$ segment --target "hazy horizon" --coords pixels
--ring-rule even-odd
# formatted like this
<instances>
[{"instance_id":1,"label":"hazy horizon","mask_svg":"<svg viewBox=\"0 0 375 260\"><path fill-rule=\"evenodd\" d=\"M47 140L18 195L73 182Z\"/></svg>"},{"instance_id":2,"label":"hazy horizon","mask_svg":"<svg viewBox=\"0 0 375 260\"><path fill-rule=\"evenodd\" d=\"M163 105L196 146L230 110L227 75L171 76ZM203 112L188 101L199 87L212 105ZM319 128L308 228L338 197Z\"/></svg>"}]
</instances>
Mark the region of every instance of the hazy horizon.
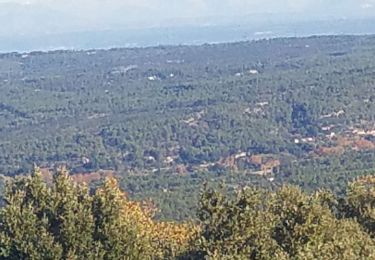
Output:
<instances>
[{"instance_id":1,"label":"hazy horizon","mask_svg":"<svg viewBox=\"0 0 375 260\"><path fill-rule=\"evenodd\" d=\"M375 0L363 0L359 1L349 0L286 0L282 1L268 0L224 0L220 1L208 0L183 0L177 1L155 0L106 0L0 0L0 21L2 25L0 29L0 52L13 51L54 49L63 48L90 48L120 46L138 46L164 44L199 43L226 40L231 41L230 29L228 37L213 37L206 39L193 36L187 41L167 41L161 33L152 40L152 36L140 31L150 28L158 29L189 26L198 27L233 26L247 26L246 30L241 31L232 40L253 39L252 34L265 31L271 31L270 26L279 25L286 27L293 24L322 20L331 21L336 20L367 19L375 17ZM343 30L321 30L313 29L310 34L317 33L357 33L356 29L347 31ZM109 30L119 33L112 35L113 39L102 39ZM275 36L288 36L290 32L286 33L272 32ZM373 33L358 26L358 33ZM84 36L88 32L98 35ZM100 44L91 40L99 38ZM309 34L308 28L301 35ZM176 40L180 32L174 32ZM137 40L140 36L148 39ZM138 31L129 33L129 29Z\"/></svg>"}]
</instances>

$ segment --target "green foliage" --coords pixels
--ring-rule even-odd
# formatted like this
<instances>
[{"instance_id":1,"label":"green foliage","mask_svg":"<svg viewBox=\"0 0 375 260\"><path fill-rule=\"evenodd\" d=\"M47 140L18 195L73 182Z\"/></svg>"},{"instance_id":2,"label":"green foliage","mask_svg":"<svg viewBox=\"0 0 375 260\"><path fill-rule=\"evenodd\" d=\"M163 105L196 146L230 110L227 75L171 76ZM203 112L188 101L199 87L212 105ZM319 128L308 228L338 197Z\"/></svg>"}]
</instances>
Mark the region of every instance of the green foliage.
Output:
<instances>
[{"instance_id":1,"label":"green foliage","mask_svg":"<svg viewBox=\"0 0 375 260\"><path fill-rule=\"evenodd\" d=\"M0 210L0 259L240 259L342 259L346 260L359 259L371 259L375 258L374 219L373 214L375 206L374 177L363 177L348 185L347 197L338 197L331 192L319 191L310 195L293 186L284 186L272 191L260 188L246 188L234 193L222 187L218 189L204 187L198 207L198 225L173 223L153 220L153 209L136 202L128 200L120 190L115 179L109 179L97 188L94 194L90 194L86 186L79 185L73 182L66 170L62 167L49 184L44 182L38 169L29 177L18 178L8 185L4 196L6 205Z\"/></svg>"},{"instance_id":2,"label":"green foliage","mask_svg":"<svg viewBox=\"0 0 375 260\"><path fill-rule=\"evenodd\" d=\"M263 201L268 195L256 190L249 189L241 193L233 200L227 198L221 193L210 190L203 194L201 201L199 212L199 219L201 220L203 227L200 240L198 240L198 252L214 259L244 259L248 258L259 259L269 259L273 256L282 259L285 255L278 244L271 237L273 224L275 220L273 216L268 214L263 207Z\"/></svg>"},{"instance_id":3,"label":"green foliage","mask_svg":"<svg viewBox=\"0 0 375 260\"><path fill-rule=\"evenodd\" d=\"M146 259L150 258L152 246L146 237L139 236L139 224L128 222L123 216L124 196L113 183L109 181L100 188L94 196L90 196L87 188L73 183L67 172L63 169L56 174L50 187L43 180L37 168L32 176L25 178L19 178L8 186L4 197L6 205L0 212L0 255L6 259L137 259Z\"/></svg>"},{"instance_id":4,"label":"green foliage","mask_svg":"<svg viewBox=\"0 0 375 260\"><path fill-rule=\"evenodd\" d=\"M343 209L345 210L343 214L347 217L352 217L357 219L358 221L372 237L375 237L375 190L374 183L375 185L375 180L372 176L368 177L361 178L354 182L349 185L348 192L348 198L344 205Z\"/></svg>"},{"instance_id":5,"label":"green foliage","mask_svg":"<svg viewBox=\"0 0 375 260\"><path fill-rule=\"evenodd\" d=\"M364 192L362 183L356 182L350 185L348 197L340 200L331 193L321 191L309 196L296 187L286 186L281 188L274 192L251 188L240 191L234 196L210 189L206 189L202 194L198 217L202 226L200 237L194 244L197 249L190 254L198 258L223 259L373 259L375 255L375 242L372 236L372 231L369 227L369 212L374 211L374 205L368 203L374 199L375 193ZM353 209L357 209L357 215L350 215L348 209L338 205L341 203L350 205Z\"/></svg>"},{"instance_id":6,"label":"green foliage","mask_svg":"<svg viewBox=\"0 0 375 260\"><path fill-rule=\"evenodd\" d=\"M149 257L151 249L146 237L141 237L139 228L136 223L132 223L123 219L123 206L122 202L123 198L123 194L121 193L113 182L107 181L102 188L99 188L93 198L93 214L95 217L95 225L94 240L100 245L100 249L103 253L103 259L118 259L124 257L131 259L143 259Z\"/></svg>"},{"instance_id":7,"label":"green foliage","mask_svg":"<svg viewBox=\"0 0 375 260\"><path fill-rule=\"evenodd\" d=\"M228 175L225 181L234 186L259 181L251 173L232 181L227 165L219 163L239 153L245 153L249 156L262 154L281 157L280 173L273 177L275 182L297 185L310 192L323 187L343 195L347 182L358 176L374 172L375 164L375 149L356 149L355 145L348 145L343 152L318 156L319 149L336 147L335 138L326 137L333 132L338 136L350 135L353 128L372 130L375 117L374 66L375 36L326 36L320 37L272 39L252 42L194 46L182 46L86 51L61 51L0 54L0 172L8 177L30 173L34 162L44 168L51 168L55 165L66 165L75 173L93 172L99 170L114 170L121 177L138 174L144 177L123 181L139 185L139 190L127 190L132 198L142 199L151 196L162 210L156 217L179 220L191 218L194 213L199 187L186 176L177 177L173 174L199 174L206 171L219 180L222 175ZM245 158L235 164L240 172L252 173L260 168ZM178 179L172 196L162 191L163 181L170 182L165 175ZM361 137L375 146L375 139L370 135ZM314 142L294 142L309 137L316 137ZM181 206L187 203L189 210L183 210Z\"/></svg>"}]
</instances>

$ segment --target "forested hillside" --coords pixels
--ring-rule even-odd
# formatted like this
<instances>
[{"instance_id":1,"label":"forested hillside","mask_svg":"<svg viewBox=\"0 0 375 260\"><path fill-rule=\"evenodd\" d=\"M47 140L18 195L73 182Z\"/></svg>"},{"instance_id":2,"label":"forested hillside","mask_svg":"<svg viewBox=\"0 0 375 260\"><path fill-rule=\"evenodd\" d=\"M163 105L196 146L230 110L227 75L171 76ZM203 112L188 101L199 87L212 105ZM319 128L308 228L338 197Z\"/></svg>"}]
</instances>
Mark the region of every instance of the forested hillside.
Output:
<instances>
[{"instance_id":1,"label":"forested hillside","mask_svg":"<svg viewBox=\"0 0 375 260\"><path fill-rule=\"evenodd\" d=\"M373 59L375 52L375 36L328 36L322 37L276 39L226 44L194 46L167 46L150 48L20 53L0 54L0 171L4 178L29 173L35 163L40 166L47 177L50 169L65 164L79 181L91 181L94 187L101 176L114 175L133 199L152 198L161 210L157 217L180 220L194 217L200 186L207 180L225 182L231 190L252 185L272 189L283 183L295 184L310 192L322 187L329 188L339 195L344 195L347 181L357 176L373 173L375 166L375 66Z\"/></svg>"}]
</instances>

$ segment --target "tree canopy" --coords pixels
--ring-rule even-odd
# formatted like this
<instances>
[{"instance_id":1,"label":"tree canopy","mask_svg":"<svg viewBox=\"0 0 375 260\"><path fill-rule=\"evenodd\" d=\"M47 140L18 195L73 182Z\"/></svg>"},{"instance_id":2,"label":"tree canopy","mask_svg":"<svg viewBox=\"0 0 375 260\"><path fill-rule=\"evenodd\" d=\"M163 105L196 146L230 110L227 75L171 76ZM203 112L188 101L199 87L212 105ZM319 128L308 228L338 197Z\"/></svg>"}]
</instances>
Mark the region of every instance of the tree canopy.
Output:
<instances>
[{"instance_id":1,"label":"tree canopy","mask_svg":"<svg viewBox=\"0 0 375 260\"><path fill-rule=\"evenodd\" d=\"M4 198L5 206L0 211L0 256L5 259L155 259L175 256L184 248L195 229L187 224L178 224L154 221L152 207L128 200L124 193L120 191L115 179L109 179L91 195L87 187L74 183L64 169L57 172L51 184L44 183L38 168L31 176L16 179L7 187Z\"/></svg>"},{"instance_id":2,"label":"tree canopy","mask_svg":"<svg viewBox=\"0 0 375 260\"><path fill-rule=\"evenodd\" d=\"M212 188L207 184L201 193L196 223L177 223L157 221L153 218L154 209L151 203L132 202L119 188L115 179L109 178L100 186L90 191L86 186L75 183L65 169L60 169L49 183L43 179L38 168L31 176L17 178L8 184L4 195L5 205L0 211L0 259L7 259L349 259L373 259L375 255L375 218L373 213L375 209L375 177L363 177L349 184L346 197L339 197L328 191L319 191L309 195L294 186L284 186L273 190L251 187L233 192L227 191L226 187Z\"/></svg>"}]
</instances>

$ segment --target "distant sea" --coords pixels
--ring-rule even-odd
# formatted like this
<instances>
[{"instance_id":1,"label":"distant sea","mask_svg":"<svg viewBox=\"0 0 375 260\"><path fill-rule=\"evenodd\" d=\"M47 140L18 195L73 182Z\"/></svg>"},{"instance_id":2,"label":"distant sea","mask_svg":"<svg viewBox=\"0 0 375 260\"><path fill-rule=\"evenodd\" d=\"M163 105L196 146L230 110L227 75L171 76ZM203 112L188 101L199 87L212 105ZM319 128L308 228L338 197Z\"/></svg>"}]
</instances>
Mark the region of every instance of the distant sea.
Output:
<instances>
[{"instance_id":1,"label":"distant sea","mask_svg":"<svg viewBox=\"0 0 375 260\"><path fill-rule=\"evenodd\" d=\"M72 50L91 49L106 49L118 47L143 47L163 45L198 45L208 43L214 43L246 41L269 38L288 37L300 37L316 35L352 35L375 34L375 18L373 19L351 19L325 20L305 22L283 23L270 22L261 24L241 23L226 25L186 26L124 30L90 31L59 34L42 34L30 36L0 37L0 52L19 52L44 51L62 49Z\"/></svg>"}]
</instances>

